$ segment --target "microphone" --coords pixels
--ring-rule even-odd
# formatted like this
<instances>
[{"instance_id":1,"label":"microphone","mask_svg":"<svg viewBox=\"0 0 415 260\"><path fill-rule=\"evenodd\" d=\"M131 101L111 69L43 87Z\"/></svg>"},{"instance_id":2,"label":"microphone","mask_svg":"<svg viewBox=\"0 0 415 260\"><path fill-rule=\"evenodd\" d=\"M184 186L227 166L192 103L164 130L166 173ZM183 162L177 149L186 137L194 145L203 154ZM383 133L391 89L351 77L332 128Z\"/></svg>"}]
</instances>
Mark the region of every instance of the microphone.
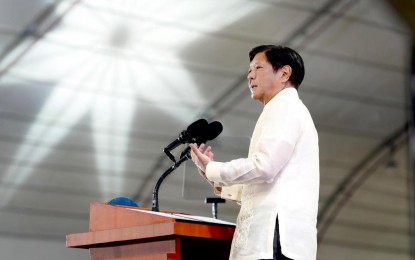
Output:
<instances>
[{"instance_id":1,"label":"microphone","mask_svg":"<svg viewBox=\"0 0 415 260\"><path fill-rule=\"evenodd\" d=\"M220 135L223 129L223 127L221 123L217 121L214 121L209 124L206 131L203 132L194 142L198 144L198 146L209 141L213 140ZM187 157L185 158L190 159L190 147L186 147L182 152L180 156L181 159Z\"/></svg>"},{"instance_id":2,"label":"microphone","mask_svg":"<svg viewBox=\"0 0 415 260\"><path fill-rule=\"evenodd\" d=\"M208 126L208 122L204 119L199 119L187 127L187 129L182 131L179 135L179 137L167 146L166 145L165 150L169 150L169 151L174 149L181 144L187 143L193 141L195 141L198 136L202 135L206 135L206 129Z\"/></svg>"},{"instance_id":3,"label":"microphone","mask_svg":"<svg viewBox=\"0 0 415 260\"><path fill-rule=\"evenodd\" d=\"M170 168L166 170L158 180L153 190L152 211L159 212L158 192L161 185L163 181L167 176L181 165L185 161L190 158L190 146L187 146L181 154L179 161L176 162L175 158L169 151L175 148L180 144L189 143L196 143L199 145L206 142L214 139L222 132L223 128L222 124L216 121L209 123L204 119L199 119L190 125L186 130L182 131L178 138L175 140L163 150L174 163Z\"/></svg>"},{"instance_id":4,"label":"microphone","mask_svg":"<svg viewBox=\"0 0 415 260\"><path fill-rule=\"evenodd\" d=\"M179 135L179 137L163 149L163 150L170 159L174 162L176 162L174 156L169 152L174 149L181 144L189 143L192 142L196 142L196 141L198 137L207 135L206 131L209 125L206 119L199 119L187 127L187 129L182 131Z\"/></svg>"},{"instance_id":5,"label":"microphone","mask_svg":"<svg viewBox=\"0 0 415 260\"><path fill-rule=\"evenodd\" d=\"M220 135L223 129L223 127L221 123L217 121L216 121L209 123L209 124L206 131L202 132L198 138L196 138L196 142L199 146L202 143L206 143L206 142L214 139Z\"/></svg>"}]
</instances>

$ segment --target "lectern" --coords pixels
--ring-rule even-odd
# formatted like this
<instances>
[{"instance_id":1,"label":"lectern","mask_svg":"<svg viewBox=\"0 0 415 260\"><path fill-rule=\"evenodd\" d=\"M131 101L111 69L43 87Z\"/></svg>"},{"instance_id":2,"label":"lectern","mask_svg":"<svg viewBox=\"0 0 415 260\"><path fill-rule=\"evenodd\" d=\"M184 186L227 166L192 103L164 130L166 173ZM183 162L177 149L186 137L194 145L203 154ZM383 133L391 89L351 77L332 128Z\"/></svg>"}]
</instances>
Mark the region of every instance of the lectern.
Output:
<instances>
[{"instance_id":1,"label":"lectern","mask_svg":"<svg viewBox=\"0 0 415 260\"><path fill-rule=\"evenodd\" d=\"M111 205L93 202L90 207L90 223L89 232L66 235L66 247L90 249L90 256L91 260L105 259L130 260L134 259L141 260L177 260L181 259L188 260L215 260L228 259L230 251L231 242L235 226L231 223L205 217L201 217L169 212L155 212L141 208Z\"/></svg>"}]
</instances>

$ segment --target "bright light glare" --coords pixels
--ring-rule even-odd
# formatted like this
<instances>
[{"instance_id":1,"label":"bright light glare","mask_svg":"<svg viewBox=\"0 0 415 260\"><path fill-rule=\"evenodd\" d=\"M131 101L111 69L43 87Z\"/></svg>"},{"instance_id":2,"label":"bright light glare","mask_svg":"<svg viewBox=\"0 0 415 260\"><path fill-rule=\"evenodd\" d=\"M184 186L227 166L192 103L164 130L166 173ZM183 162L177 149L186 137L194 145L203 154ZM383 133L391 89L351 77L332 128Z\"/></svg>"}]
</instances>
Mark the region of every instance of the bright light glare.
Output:
<instances>
[{"instance_id":1,"label":"bright light glare","mask_svg":"<svg viewBox=\"0 0 415 260\"><path fill-rule=\"evenodd\" d=\"M189 45L200 36L200 32L213 31L237 19L235 15L220 15L221 19L216 19L215 14L219 1L198 2L186 1L195 12L190 12L174 1L151 1L144 4L135 0L114 1L110 0L86 0L80 2L66 14L56 27L45 35L11 69L9 73L53 86L48 98L38 114L39 121L35 121L26 133L25 139L30 140L31 144L23 142L17 150L14 157L15 161L3 174L3 180L21 185L32 173L33 169L52 152L55 146L63 140L80 120L90 115L96 154L96 165L99 172L108 171L115 176L124 174L126 164L126 153L129 143L128 136L135 113L140 113L140 102L163 104L167 103L172 104L180 102L181 106L177 109L166 105L156 106L173 118L184 123L198 113L194 110L195 104L202 106L204 100L192 76L179 56L183 47ZM108 194L123 190L122 181L116 182L100 177L100 189L103 197L107 198ZM242 8L238 0L220 2L223 6L222 10L232 10L237 7ZM47 148L35 144L37 140L47 142ZM186 22L194 19L195 13L199 19L199 24ZM30 165L19 166L19 160L30 161ZM62 1L62 9L66 8L73 2ZM47 119L51 124L42 124L39 119ZM12 194L10 191L3 199L7 202ZM12 59L20 49L17 47ZM245 12L238 12L241 17Z\"/></svg>"}]
</instances>

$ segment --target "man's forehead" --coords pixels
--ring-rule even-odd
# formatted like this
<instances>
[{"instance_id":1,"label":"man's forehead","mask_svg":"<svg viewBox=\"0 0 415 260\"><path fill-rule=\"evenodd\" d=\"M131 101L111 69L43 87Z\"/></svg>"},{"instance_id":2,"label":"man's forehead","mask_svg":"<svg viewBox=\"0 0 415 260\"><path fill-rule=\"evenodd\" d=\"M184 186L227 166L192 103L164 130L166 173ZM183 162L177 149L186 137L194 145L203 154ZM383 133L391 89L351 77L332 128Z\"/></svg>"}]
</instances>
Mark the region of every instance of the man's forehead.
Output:
<instances>
[{"instance_id":1,"label":"man's forehead","mask_svg":"<svg viewBox=\"0 0 415 260\"><path fill-rule=\"evenodd\" d=\"M253 59L250 63L250 67L251 67L258 64L263 64L268 62L265 54L263 53L258 53Z\"/></svg>"}]
</instances>

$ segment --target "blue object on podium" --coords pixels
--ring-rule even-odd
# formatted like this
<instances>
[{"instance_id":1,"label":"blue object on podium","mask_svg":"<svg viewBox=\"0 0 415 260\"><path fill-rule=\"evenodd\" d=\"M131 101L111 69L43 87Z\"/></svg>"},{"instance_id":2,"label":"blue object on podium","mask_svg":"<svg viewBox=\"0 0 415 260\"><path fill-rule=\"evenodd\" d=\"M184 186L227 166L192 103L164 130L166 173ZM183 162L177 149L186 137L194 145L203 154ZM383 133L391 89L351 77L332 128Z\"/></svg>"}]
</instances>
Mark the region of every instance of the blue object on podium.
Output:
<instances>
[{"instance_id":1,"label":"blue object on podium","mask_svg":"<svg viewBox=\"0 0 415 260\"><path fill-rule=\"evenodd\" d=\"M117 197L112 199L106 204L115 205L128 206L135 207L139 207L138 203L137 203L133 200L129 198L125 197Z\"/></svg>"}]
</instances>

